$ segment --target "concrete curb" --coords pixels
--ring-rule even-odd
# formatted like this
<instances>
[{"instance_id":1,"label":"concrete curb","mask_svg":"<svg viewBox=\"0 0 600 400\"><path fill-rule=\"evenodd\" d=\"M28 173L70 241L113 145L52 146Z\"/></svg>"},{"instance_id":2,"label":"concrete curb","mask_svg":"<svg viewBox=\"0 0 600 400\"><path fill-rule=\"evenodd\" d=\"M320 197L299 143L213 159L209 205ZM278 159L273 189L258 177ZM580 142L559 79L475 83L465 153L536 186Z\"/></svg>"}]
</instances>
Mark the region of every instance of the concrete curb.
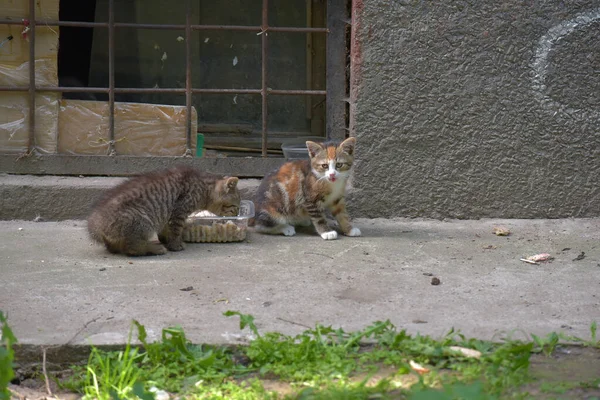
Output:
<instances>
[{"instance_id":1,"label":"concrete curb","mask_svg":"<svg viewBox=\"0 0 600 400\"><path fill-rule=\"evenodd\" d=\"M127 178L102 177L44 176L22 175L14 175L2 174L0 178L0 220L33 220L39 217L46 221L55 221L86 218L92 205L104 191L116 185ZM240 181L241 194L243 199L252 199L260 182L258 179L244 179Z\"/></svg>"}]
</instances>

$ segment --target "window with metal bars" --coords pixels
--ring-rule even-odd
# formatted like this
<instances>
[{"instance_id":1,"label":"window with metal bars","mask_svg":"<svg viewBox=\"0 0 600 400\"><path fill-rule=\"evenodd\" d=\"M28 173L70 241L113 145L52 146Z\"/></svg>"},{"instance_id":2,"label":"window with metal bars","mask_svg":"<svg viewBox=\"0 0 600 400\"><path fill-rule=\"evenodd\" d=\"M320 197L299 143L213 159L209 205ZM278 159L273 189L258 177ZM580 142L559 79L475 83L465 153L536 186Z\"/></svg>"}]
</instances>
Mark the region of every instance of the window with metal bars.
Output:
<instances>
[{"instance_id":1,"label":"window with metal bars","mask_svg":"<svg viewBox=\"0 0 600 400\"><path fill-rule=\"evenodd\" d=\"M0 24L25 32L30 60L28 85L0 84L0 94L20 92L28 95L27 156L17 161L1 154L3 172L122 175L183 161L217 172L248 176L260 176L281 162L281 143L302 142L307 138L342 139L347 133L347 42L348 5L345 0L296 0L292 1L242 0L217 2L206 0L170 2L159 0L100 0L85 2L74 0L60 0L60 17L52 20L36 14L43 0L23 0L28 6L28 19L2 16ZM36 153L36 101L41 93L62 93L63 99L95 100L107 103L107 157ZM115 116L120 102L177 105L185 110L185 157L134 157L119 153L115 133ZM60 29L60 48L58 52L58 85L48 85L36 81L36 31L41 27ZM203 134L205 151L202 158L195 148L197 133ZM197 123L193 119L192 107L197 112ZM59 130L58 135L73 135Z\"/></svg>"}]
</instances>

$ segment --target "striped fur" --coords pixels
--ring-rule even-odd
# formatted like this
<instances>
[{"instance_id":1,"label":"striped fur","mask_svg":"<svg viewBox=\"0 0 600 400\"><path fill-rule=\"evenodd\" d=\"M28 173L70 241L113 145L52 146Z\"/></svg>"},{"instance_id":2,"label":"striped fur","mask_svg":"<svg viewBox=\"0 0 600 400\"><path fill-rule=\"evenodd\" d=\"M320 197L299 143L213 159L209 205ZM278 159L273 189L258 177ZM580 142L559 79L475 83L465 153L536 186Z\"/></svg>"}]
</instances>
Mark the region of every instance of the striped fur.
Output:
<instances>
[{"instance_id":1,"label":"striped fur","mask_svg":"<svg viewBox=\"0 0 600 400\"><path fill-rule=\"evenodd\" d=\"M206 209L218 215L237 215L240 202L240 196L237 188L238 178L232 177L222 178L187 167L176 167L171 169L143 174L126 181L107 192L94 207L88 219L88 230L92 239L104 244L110 252L135 256L164 254L168 251L183 251L182 232L186 217L194 211ZM148 241L156 233L161 243L155 243Z\"/></svg>"},{"instance_id":2,"label":"striped fur","mask_svg":"<svg viewBox=\"0 0 600 400\"><path fill-rule=\"evenodd\" d=\"M287 162L278 169L264 177L259 187L256 200L257 208L255 227L258 232L291 236L295 234L295 225L308 226L312 224L324 240L337 239L337 232L328 226L325 216L325 210L328 209L337 220L343 233L349 236L360 236L360 230L352 226L344 202L345 188L353 161L355 138L348 138L340 144L306 142L311 160L300 160Z\"/></svg>"}]
</instances>

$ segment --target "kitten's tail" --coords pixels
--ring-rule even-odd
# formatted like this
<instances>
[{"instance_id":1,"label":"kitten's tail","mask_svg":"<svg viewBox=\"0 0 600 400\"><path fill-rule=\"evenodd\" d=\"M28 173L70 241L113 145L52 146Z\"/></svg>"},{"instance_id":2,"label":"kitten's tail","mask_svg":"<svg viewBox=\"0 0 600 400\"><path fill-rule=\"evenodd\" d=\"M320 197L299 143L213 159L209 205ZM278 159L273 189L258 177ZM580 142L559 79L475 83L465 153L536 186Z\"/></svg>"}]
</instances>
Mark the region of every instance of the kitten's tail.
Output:
<instances>
[{"instance_id":1,"label":"kitten's tail","mask_svg":"<svg viewBox=\"0 0 600 400\"><path fill-rule=\"evenodd\" d=\"M88 218L87 222L88 232L91 238L96 241L100 243L104 243L103 239L103 235L101 231L101 216L96 212L92 212Z\"/></svg>"}]
</instances>

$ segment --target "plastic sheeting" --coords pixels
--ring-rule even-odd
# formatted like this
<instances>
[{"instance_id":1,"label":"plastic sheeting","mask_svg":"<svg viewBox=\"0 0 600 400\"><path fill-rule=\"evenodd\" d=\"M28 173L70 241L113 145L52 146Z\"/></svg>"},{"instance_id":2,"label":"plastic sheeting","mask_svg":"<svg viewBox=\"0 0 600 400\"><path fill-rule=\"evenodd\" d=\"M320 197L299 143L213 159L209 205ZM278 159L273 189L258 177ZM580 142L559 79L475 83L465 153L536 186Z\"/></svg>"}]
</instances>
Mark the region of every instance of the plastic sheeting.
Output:
<instances>
[{"instance_id":1,"label":"plastic sheeting","mask_svg":"<svg viewBox=\"0 0 600 400\"><path fill-rule=\"evenodd\" d=\"M13 39L4 43L0 50L0 85L17 86L27 86L29 83L29 42L21 34L23 27L22 25L0 25L0 42L11 35ZM35 74L37 86L56 86L58 83L58 69L57 65L58 43L58 27L47 27L41 26L36 29L35 65Z\"/></svg>"},{"instance_id":2,"label":"plastic sheeting","mask_svg":"<svg viewBox=\"0 0 600 400\"><path fill-rule=\"evenodd\" d=\"M22 153L28 150L29 134L29 94L25 92L1 92L0 97L0 153ZM0 48L0 86L27 86L29 82L29 34L24 23L19 25L0 25L0 42L12 35L12 40L6 41ZM37 86L54 86L58 84L58 72L57 63L59 27L37 26L36 31L35 62L35 77ZM35 118L35 139L36 149L42 153L56 153L57 147L58 112L59 93L41 93L36 95ZM29 17L29 0L0 0L0 17L13 19L18 21ZM58 19L59 0L36 0L36 18L54 20Z\"/></svg>"},{"instance_id":3,"label":"plastic sheeting","mask_svg":"<svg viewBox=\"0 0 600 400\"><path fill-rule=\"evenodd\" d=\"M156 156L184 156L186 151L186 108L182 106L159 105L140 103L115 103L115 150L119 155ZM58 145L58 152L64 154L95 155L107 155L109 150L109 107L107 102L75 100L63 100L60 103L58 127L59 132ZM192 152L195 153L197 124L197 112L192 106Z\"/></svg>"},{"instance_id":4,"label":"plastic sheeting","mask_svg":"<svg viewBox=\"0 0 600 400\"><path fill-rule=\"evenodd\" d=\"M17 17L24 18L29 18L29 0L0 0L0 16L3 18L13 18ZM57 20L59 16L59 0L36 0L35 3L36 8L35 13L37 19Z\"/></svg>"},{"instance_id":5,"label":"plastic sheeting","mask_svg":"<svg viewBox=\"0 0 600 400\"><path fill-rule=\"evenodd\" d=\"M29 132L29 96L27 92L2 92L0 96L0 153L23 153L28 150ZM57 145L58 106L60 94L49 93L36 95L35 128L35 137L36 149L41 153L56 153Z\"/></svg>"}]
</instances>

